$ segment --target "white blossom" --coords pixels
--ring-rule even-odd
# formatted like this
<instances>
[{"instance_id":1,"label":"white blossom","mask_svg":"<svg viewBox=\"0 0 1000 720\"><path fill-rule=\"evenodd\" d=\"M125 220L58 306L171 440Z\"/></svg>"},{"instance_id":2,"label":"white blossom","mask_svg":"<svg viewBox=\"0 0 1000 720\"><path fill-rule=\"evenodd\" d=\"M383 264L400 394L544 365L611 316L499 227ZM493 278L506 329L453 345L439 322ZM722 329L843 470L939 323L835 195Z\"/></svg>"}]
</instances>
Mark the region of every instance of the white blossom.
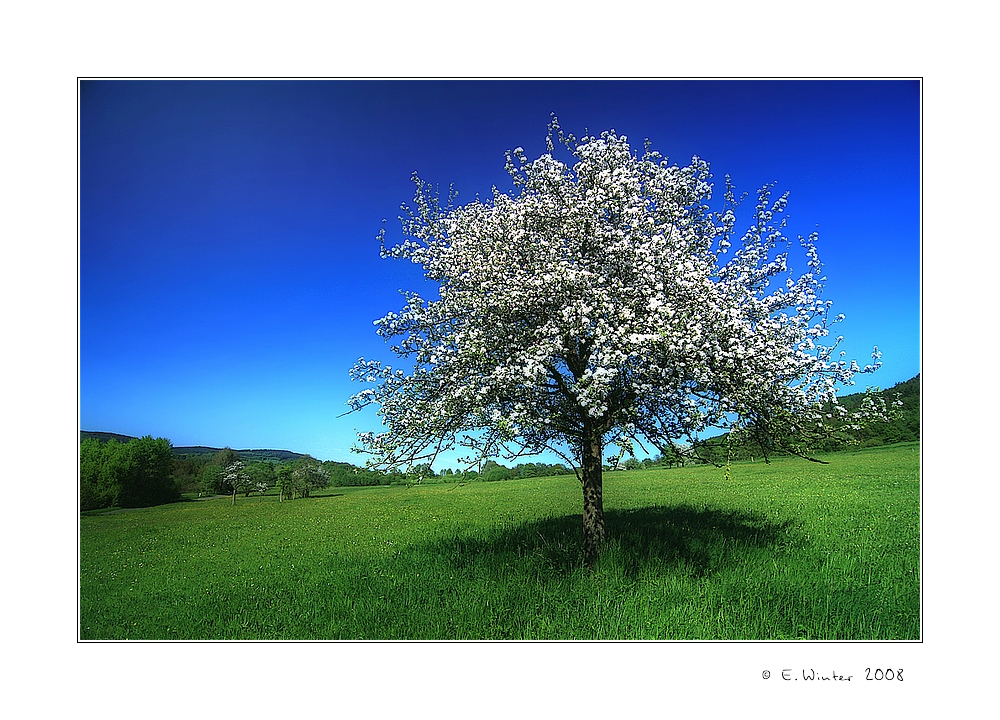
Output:
<instances>
[{"instance_id":1,"label":"white blossom","mask_svg":"<svg viewBox=\"0 0 1000 720\"><path fill-rule=\"evenodd\" d=\"M797 239L807 272L794 276L789 256L795 246L783 235L787 194L773 199L771 186L762 187L743 236L736 238L738 200L728 176L722 210L709 210L713 188L708 164L695 156L686 168L668 164L657 152L634 153L625 138L611 131L574 141L553 123L546 154L529 161L520 147L506 154L515 190L459 206L442 205L433 188L416 178L415 206L402 217L404 242L381 250L384 256L417 262L440 290L435 301L408 292L405 307L376 321L377 331L413 369L406 371L361 358L351 372L354 379L374 385L351 398L352 408L376 405L386 432L360 434L358 448L383 466L411 464L457 446L468 448L470 460L555 450L580 458L588 431L603 443L647 442L662 450L713 427L754 426L766 433L781 416L824 423L838 386L878 367L877 349L870 367L831 358L835 347L822 344L841 315L831 318L829 301L824 301L816 234ZM565 148L566 160L556 158L557 145Z\"/></svg>"}]
</instances>

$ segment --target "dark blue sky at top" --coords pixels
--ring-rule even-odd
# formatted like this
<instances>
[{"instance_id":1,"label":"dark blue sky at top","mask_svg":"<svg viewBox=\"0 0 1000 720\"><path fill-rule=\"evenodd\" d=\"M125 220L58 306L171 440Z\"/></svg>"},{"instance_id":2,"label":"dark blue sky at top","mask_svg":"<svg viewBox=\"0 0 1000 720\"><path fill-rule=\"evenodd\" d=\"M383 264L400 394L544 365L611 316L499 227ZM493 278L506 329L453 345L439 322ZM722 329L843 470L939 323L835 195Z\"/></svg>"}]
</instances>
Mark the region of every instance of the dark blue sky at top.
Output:
<instances>
[{"instance_id":1,"label":"dark blue sky at top","mask_svg":"<svg viewBox=\"0 0 1000 720\"><path fill-rule=\"evenodd\" d=\"M463 203L507 185L504 151L521 145L531 158L544 152L547 123L552 112L569 133L615 129L641 148L644 137L672 161L684 165L696 154L710 162L720 189L725 173L750 194L768 181L789 192L789 235L820 233L819 249L828 279L825 294L848 319L837 328L849 357L865 365L875 344L885 353L883 369L857 383L890 386L920 372L920 85L911 81L83 81L80 90L80 428L168 438L176 445L282 448L360 464L364 458L349 453L356 431L379 428L373 413L342 416L347 398L362 388L347 377L357 357L393 360L371 322L403 304L399 289L422 289L419 267L380 258L376 235L384 218L390 242L399 239L399 205L413 199L412 172L444 188L453 183Z\"/></svg>"}]
</instances>

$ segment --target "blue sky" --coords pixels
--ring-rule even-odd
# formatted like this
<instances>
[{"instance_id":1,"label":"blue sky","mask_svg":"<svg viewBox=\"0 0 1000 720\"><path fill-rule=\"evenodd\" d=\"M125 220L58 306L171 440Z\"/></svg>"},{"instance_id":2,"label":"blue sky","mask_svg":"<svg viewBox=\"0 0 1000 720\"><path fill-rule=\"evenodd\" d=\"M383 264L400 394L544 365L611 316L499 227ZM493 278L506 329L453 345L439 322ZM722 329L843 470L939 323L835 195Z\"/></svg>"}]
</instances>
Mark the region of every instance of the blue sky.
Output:
<instances>
[{"instance_id":1,"label":"blue sky","mask_svg":"<svg viewBox=\"0 0 1000 720\"><path fill-rule=\"evenodd\" d=\"M920 84L911 81L86 81L80 86L79 387L80 429L168 437L174 444L286 449L361 464L363 457L349 453L356 431L378 428L373 413L342 416L347 398L362 387L351 383L347 372L359 356L391 360L388 348L375 334L372 321L401 306L400 289L420 287L419 267L379 258L377 235L384 218L390 241L399 237L399 205L413 199L412 172L444 187L454 183L461 203L505 184L504 151L521 145L531 157L543 152L549 114L555 112L568 132L616 130L641 145L643 138L680 165L696 154L710 162L720 187L725 174L750 193L768 181L789 192L789 234L820 233L820 251L828 278L825 294L848 319L839 327L847 354L865 365L874 344L884 351L882 370L858 382L888 387L920 371Z\"/></svg>"}]
</instances>

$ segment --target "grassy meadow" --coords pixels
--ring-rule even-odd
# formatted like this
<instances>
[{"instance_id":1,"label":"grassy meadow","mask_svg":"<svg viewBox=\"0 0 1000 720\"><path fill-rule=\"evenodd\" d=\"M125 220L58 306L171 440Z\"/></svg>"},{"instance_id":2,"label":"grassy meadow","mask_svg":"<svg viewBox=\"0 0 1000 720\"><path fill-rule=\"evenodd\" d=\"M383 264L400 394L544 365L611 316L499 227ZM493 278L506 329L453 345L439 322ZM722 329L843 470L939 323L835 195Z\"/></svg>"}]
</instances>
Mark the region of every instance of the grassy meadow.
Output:
<instances>
[{"instance_id":1,"label":"grassy meadow","mask_svg":"<svg viewBox=\"0 0 1000 720\"><path fill-rule=\"evenodd\" d=\"M604 496L609 542L594 569L586 570L580 561L582 492L575 476L407 487L330 488L310 498L279 503L276 496L184 502L150 508L80 516L80 639L418 639L915 640L920 638L920 533L919 444L908 444L827 455L827 466L796 459L733 464L728 482L723 468L703 467L605 472Z\"/></svg>"}]
</instances>

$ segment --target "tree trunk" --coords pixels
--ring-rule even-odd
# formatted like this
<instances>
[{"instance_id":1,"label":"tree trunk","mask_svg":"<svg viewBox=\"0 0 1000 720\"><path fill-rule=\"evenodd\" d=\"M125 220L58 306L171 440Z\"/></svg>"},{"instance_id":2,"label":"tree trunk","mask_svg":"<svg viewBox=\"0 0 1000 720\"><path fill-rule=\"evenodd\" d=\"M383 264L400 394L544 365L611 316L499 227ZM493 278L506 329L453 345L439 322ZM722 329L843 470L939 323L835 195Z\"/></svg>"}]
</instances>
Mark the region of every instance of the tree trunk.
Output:
<instances>
[{"instance_id":1,"label":"tree trunk","mask_svg":"<svg viewBox=\"0 0 1000 720\"><path fill-rule=\"evenodd\" d=\"M589 426L584 429L582 456L582 475L584 502L583 511L583 542L584 560L587 566L592 566L596 560L605 538L605 526L602 495L602 469L603 437L600 431Z\"/></svg>"}]
</instances>

